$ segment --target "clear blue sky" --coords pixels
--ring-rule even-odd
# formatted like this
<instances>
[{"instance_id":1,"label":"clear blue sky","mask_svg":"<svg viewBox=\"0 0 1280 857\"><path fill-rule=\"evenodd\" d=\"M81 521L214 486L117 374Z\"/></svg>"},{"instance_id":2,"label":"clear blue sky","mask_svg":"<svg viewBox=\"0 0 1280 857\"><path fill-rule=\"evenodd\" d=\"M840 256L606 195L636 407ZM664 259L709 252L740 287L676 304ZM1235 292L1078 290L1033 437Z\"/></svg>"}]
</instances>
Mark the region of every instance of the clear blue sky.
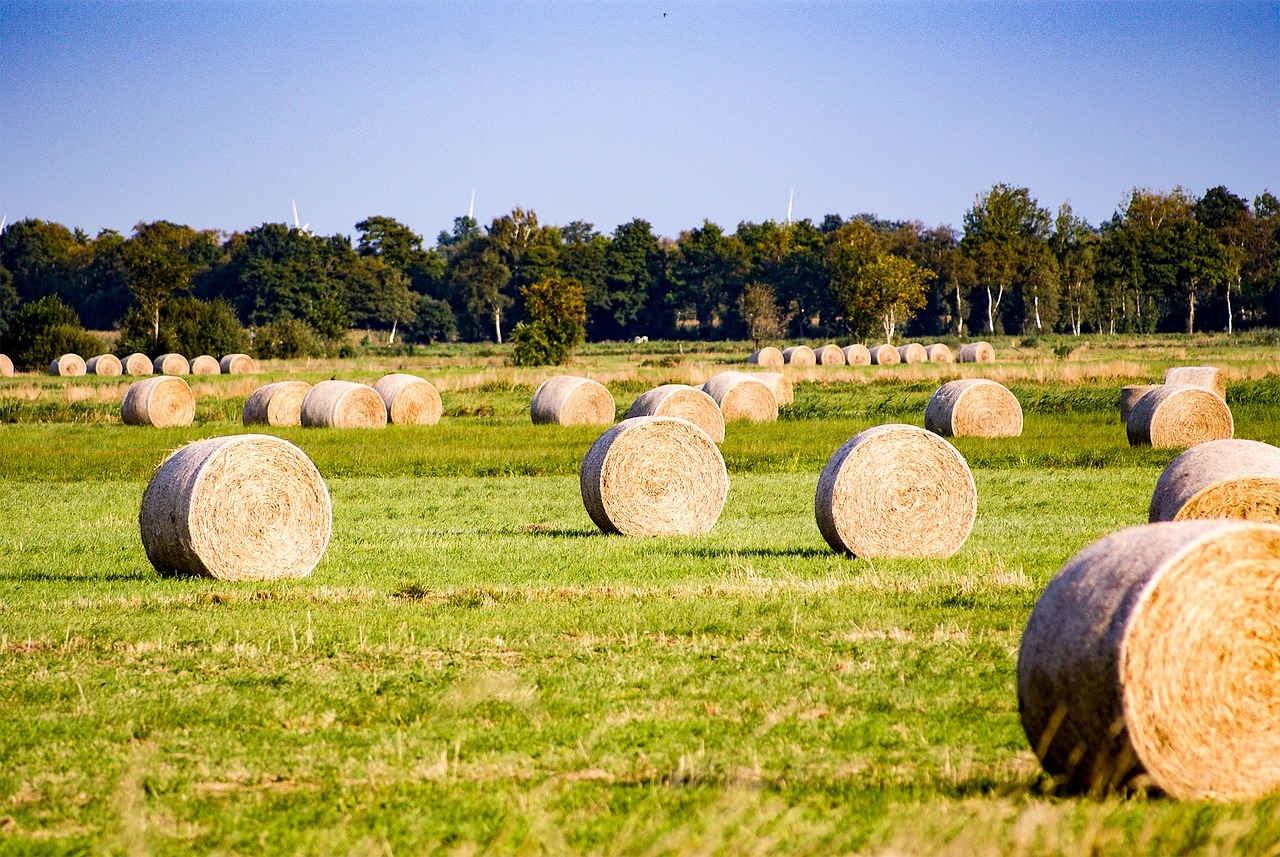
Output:
<instances>
[{"instance_id":1,"label":"clear blue sky","mask_svg":"<svg viewBox=\"0 0 1280 857\"><path fill-rule=\"evenodd\" d=\"M95 232L158 219L232 231L292 218L291 199L317 234L355 234L354 224L370 214L396 217L431 241L474 201L482 225L518 205L534 209L544 224L586 220L605 232L637 216L668 236L709 219L731 230L741 221L784 220L791 191L796 219L863 212L958 227L976 195L998 181L1025 187L1050 210L1067 200L1094 224L1111 216L1132 187L1204 189L1221 184L1249 200L1266 188L1280 195L1280 2L985 2L667 2L373 3L241 2L47 3L0 0L0 214L50 220Z\"/></svg>"}]
</instances>

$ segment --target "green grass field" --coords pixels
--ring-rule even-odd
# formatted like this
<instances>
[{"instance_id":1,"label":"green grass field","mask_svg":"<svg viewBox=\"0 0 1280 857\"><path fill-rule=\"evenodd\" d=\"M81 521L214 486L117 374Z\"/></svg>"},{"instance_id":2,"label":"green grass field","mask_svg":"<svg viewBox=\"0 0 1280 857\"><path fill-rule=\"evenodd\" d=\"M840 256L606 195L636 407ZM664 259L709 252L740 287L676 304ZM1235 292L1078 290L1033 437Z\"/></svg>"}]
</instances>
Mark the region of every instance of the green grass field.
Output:
<instances>
[{"instance_id":1,"label":"green grass field","mask_svg":"<svg viewBox=\"0 0 1280 857\"><path fill-rule=\"evenodd\" d=\"M1280 799L1224 805L1133 795L1094 800L1051 795L1019 723L1013 673L1021 631L1042 588L1066 559L1102 534L1145 522L1152 487L1175 450L1129 449L1114 406L1119 385L1157 379L1189 346L1176 338L1143 358L1140 343L1063 361L1045 343L996 366L803 370L794 404L775 425L731 425L723 450L733 485L721 520L706 537L631 539L600 535L580 500L576 470L599 429L531 426L526 413L536 374L507 368L475 350L309 367L268 366L260 378L205 381L197 424L188 430L149 430L119 426L117 382L24 377L0 385L0 798L0 854L558 854L1280 854ZM135 522L145 482L167 452L191 439L240 432L239 409L254 385L279 376L372 378L399 367L442 378L446 417L439 426L366 432L272 429L305 449L327 478L334 504L334 540L307 581L241 584L157 577L142 551ZM964 549L948 560L858 560L832 554L814 524L813 493L824 461L858 430L886 421L918 424L938 378L989 373L1016 390L1027 416L1021 439L958 440L979 488L979 520ZM1224 345L1204 356L1227 367L1237 435L1280 444L1280 369L1264 344ZM570 371L608 377L621 411L649 385L722 370L732 354L710 351L660 367L663 345L636 356L621 348L589 350Z\"/></svg>"}]
</instances>

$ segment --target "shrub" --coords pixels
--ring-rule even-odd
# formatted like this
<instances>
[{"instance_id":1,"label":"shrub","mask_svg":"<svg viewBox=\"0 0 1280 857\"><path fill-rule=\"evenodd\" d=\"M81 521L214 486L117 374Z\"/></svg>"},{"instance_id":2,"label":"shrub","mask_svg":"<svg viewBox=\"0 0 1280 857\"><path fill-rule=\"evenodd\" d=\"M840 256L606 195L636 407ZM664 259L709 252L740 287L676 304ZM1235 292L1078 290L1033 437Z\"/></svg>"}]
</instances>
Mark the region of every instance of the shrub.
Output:
<instances>
[{"instance_id":1,"label":"shrub","mask_svg":"<svg viewBox=\"0 0 1280 857\"><path fill-rule=\"evenodd\" d=\"M457 335L456 317L449 304L445 301L422 295L419 299L416 318L405 330L405 339L422 344L433 344L438 341L447 341L455 339Z\"/></svg>"},{"instance_id":2,"label":"shrub","mask_svg":"<svg viewBox=\"0 0 1280 857\"><path fill-rule=\"evenodd\" d=\"M512 362L516 365L558 365L564 363L585 339L585 290L578 281L553 275L519 289L531 321L518 324L510 336L513 347Z\"/></svg>"},{"instance_id":3,"label":"shrub","mask_svg":"<svg viewBox=\"0 0 1280 857\"><path fill-rule=\"evenodd\" d=\"M264 359L280 358L285 359L321 355L321 349L310 328L304 323L296 319L286 318L268 323L257 329L253 337L253 353L258 357Z\"/></svg>"},{"instance_id":4,"label":"shrub","mask_svg":"<svg viewBox=\"0 0 1280 857\"><path fill-rule=\"evenodd\" d=\"M151 321L141 309L135 307L127 313L122 323L121 333L116 352L122 356L137 351L150 354L177 353L190 357L201 354L217 355L248 351L250 339L229 304L221 300L206 302L188 296L168 301L161 307L160 322L160 337L156 339Z\"/></svg>"},{"instance_id":5,"label":"shrub","mask_svg":"<svg viewBox=\"0 0 1280 857\"><path fill-rule=\"evenodd\" d=\"M28 371L43 369L62 354L74 353L88 358L105 351L105 345L100 338L84 330L76 312L55 296L47 296L18 308L2 340L3 351L9 355L18 369Z\"/></svg>"}]
</instances>

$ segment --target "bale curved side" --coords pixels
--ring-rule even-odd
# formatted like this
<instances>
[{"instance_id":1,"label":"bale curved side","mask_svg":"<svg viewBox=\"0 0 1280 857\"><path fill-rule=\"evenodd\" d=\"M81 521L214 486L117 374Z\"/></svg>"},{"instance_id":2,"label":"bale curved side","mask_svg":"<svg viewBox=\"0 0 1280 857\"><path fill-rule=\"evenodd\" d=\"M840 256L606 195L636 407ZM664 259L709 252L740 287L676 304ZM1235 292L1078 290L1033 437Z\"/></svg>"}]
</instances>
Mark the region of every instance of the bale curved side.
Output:
<instances>
[{"instance_id":1,"label":"bale curved side","mask_svg":"<svg viewBox=\"0 0 1280 857\"><path fill-rule=\"evenodd\" d=\"M12 377L14 374L14 366L11 358L4 354L0 354L0 377Z\"/></svg>"},{"instance_id":2,"label":"bale curved side","mask_svg":"<svg viewBox=\"0 0 1280 857\"><path fill-rule=\"evenodd\" d=\"M901 363L910 364L924 363L928 361L928 354L925 346L918 343L909 343L898 347L899 358Z\"/></svg>"},{"instance_id":3,"label":"bale curved side","mask_svg":"<svg viewBox=\"0 0 1280 857\"><path fill-rule=\"evenodd\" d=\"M999 383L985 379L960 379L945 383L934 393L926 407L924 418L925 428L942 436L953 437L967 436L992 438L1021 436L1023 426L1023 416L1019 402L1012 392Z\"/></svg>"},{"instance_id":4,"label":"bale curved side","mask_svg":"<svg viewBox=\"0 0 1280 857\"><path fill-rule=\"evenodd\" d=\"M1226 385L1224 375L1217 367L1205 366L1195 367L1173 367L1166 370L1164 381L1166 385L1175 386L1190 386L1210 390L1225 400Z\"/></svg>"},{"instance_id":5,"label":"bale curved side","mask_svg":"<svg viewBox=\"0 0 1280 857\"><path fill-rule=\"evenodd\" d=\"M703 390L715 400L721 411L726 423L738 420L746 420L754 422L775 422L778 415L778 402L770 386L753 374L733 371L718 373L703 384Z\"/></svg>"},{"instance_id":6,"label":"bale curved side","mask_svg":"<svg viewBox=\"0 0 1280 857\"><path fill-rule=\"evenodd\" d=\"M812 348L805 345L790 346L782 351L785 363L795 365L800 365L811 366L816 365L816 355Z\"/></svg>"},{"instance_id":7,"label":"bale curved side","mask_svg":"<svg viewBox=\"0 0 1280 857\"><path fill-rule=\"evenodd\" d=\"M782 351L773 346L767 346L752 353L747 359L748 364L764 366L783 366L785 362Z\"/></svg>"},{"instance_id":8,"label":"bale curved side","mask_svg":"<svg viewBox=\"0 0 1280 857\"><path fill-rule=\"evenodd\" d=\"M184 356L174 353L169 353L158 356L153 363L153 374L184 375L190 374L190 363Z\"/></svg>"},{"instance_id":9,"label":"bale curved side","mask_svg":"<svg viewBox=\"0 0 1280 857\"><path fill-rule=\"evenodd\" d=\"M983 341L978 341L965 344L961 347L958 357L958 363L993 363L996 359L995 350L989 342Z\"/></svg>"},{"instance_id":10,"label":"bale curved side","mask_svg":"<svg viewBox=\"0 0 1280 857\"><path fill-rule=\"evenodd\" d=\"M440 421L442 413L442 404L439 392L431 383L420 377L404 373L393 373L380 378L373 386L386 405L389 423L404 425L434 425Z\"/></svg>"},{"instance_id":11,"label":"bale curved side","mask_svg":"<svg viewBox=\"0 0 1280 857\"><path fill-rule=\"evenodd\" d=\"M136 352L129 355L123 362L124 375L149 375L153 374L153 361L143 353Z\"/></svg>"},{"instance_id":12,"label":"bale curved side","mask_svg":"<svg viewBox=\"0 0 1280 857\"><path fill-rule=\"evenodd\" d=\"M819 365L846 365L846 361L843 350L838 346L834 344L828 344L822 346L815 351L816 363Z\"/></svg>"},{"instance_id":13,"label":"bale curved side","mask_svg":"<svg viewBox=\"0 0 1280 857\"><path fill-rule=\"evenodd\" d=\"M302 381L281 381L264 385L255 390L247 399L242 412L243 425L296 426L301 425L302 404L313 385Z\"/></svg>"},{"instance_id":14,"label":"bale curved side","mask_svg":"<svg viewBox=\"0 0 1280 857\"><path fill-rule=\"evenodd\" d=\"M725 435L725 419L715 400L705 392L684 384L666 384L647 391L638 397L627 412L626 419L648 416L664 416L681 418L693 423L703 430L716 443L724 442Z\"/></svg>"},{"instance_id":15,"label":"bale curved side","mask_svg":"<svg viewBox=\"0 0 1280 857\"><path fill-rule=\"evenodd\" d=\"M956 362L954 353L946 344L940 343L936 343L931 345L926 346L926 357L928 362L935 363L951 364Z\"/></svg>"},{"instance_id":16,"label":"bale curved side","mask_svg":"<svg viewBox=\"0 0 1280 857\"><path fill-rule=\"evenodd\" d=\"M1247 519L1280 523L1280 448L1253 440L1229 439L1210 441L1194 446L1177 456L1163 471L1156 484L1149 510L1150 522L1215 518Z\"/></svg>"},{"instance_id":17,"label":"bale curved side","mask_svg":"<svg viewBox=\"0 0 1280 857\"><path fill-rule=\"evenodd\" d=\"M255 361L248 355L241 353L231 353L223 356L219 361L220 374L236 375L245 374L254 374L257 370Z\"/></svg>"},{"instance_id":18,"label":"bale curved side","mask_svg":"<svg viewBox=\"0 0 1280 857\"><path fill-rule=\"evenodd\" d=\"M190 374L195 375L216 375L221 374L221 370L219 361L210 355L199 355L191 360L189 366Z\"/></svg>"},{"instance_id":19,"label":"bale curved side","mask_svg":"<svg viewBox=\"0 0 1280 857\"><path fill-rule=\"evenodd\" d=\"M870 361L874 365L895 365L901 362L901 356L896 348L888 344L884 344L869 348Z\"/></svg>"},{"instance_id":20,"label":"bale curved side","mask_svg":"<svg viewBox=\"0 0 1280 857\"><path fill-rule=\"evenodd\" d=\"M120 359L112 354L102 354L90 358L86 363L86 374L102 376L120 376L123 372L123 365Z\"/></svg>"},{"instance_id":21,"label":"bale curved side","mask_svg":"<svg viewBox=\"0 0 1280 857\"><path fill-rule=\"evenodd\" d=\"M1142 397L1134 406L1126 422L1126 432L1131 446L1188 447L1207 441L1231 438L1235 430L1232 415L1224 400L1211 391L1197 387L1163 385Z\"/></svg>"},{"instance_id":22,"label":"bale curved side","mask_svg":"<svg viewBox=\"0 0 1280 857\"><path fill-rule=\"evenodd\" d=\"M616 404L609 390L601 384L591 379L577 376L553 376L542 383L534 393L529 410L533 424L585 425L613 423L616 412Z\"/></svg>"},{"instance_id":23,"label":"bale curved side","mask_svg":"<svg viewBox=\"0 0 1280 857\"><path fill-rule=\"evenodd\" d=\"M196 410L195 398L189 384L181 377L161 375L134 382L127 388L121 404L121 414L124 424L162 428L190 426L193 422Z\"/></svg>"},{"instance_id":24,"label":"bale curved side","mask_svg":"<svg viewBox=\"0 0 1280 857\"><path fill-rule=\"evenodd\" d=\"M1126 422L1135 404L1146 394L1157 389L1163 385L1130 385L1122 388L1120 392L1119 407L1121 422Z\"/></svg>"},{"instance_id":25,"label":"bale curved side","mask_svg":"<svg viewBox=\"0 0 1280 857\"><path fill-rule=\"evenodd\" d=\"M865 345L859 344L852 344L843 349L845 358L847 365L871 365L871 356L870 351Z\"/></svg>"},{"instance_id":26,"label":"bale curved side","mask_svg":"<svg viewBox=\"0 0 1280 857\"><path fill-rule=\"evenodd\" d=\"M86 374L86 364L83 358L75 354L69 353L61 356L52 361L48 370L50 375L66 377L78 377Z\"/></svg>"},{"instance_id":27,"label":"bale curved side","mask_svg":"<svg viewBox=\"0 0 1280 857\"><path fill-rule=\"evenodd\" d=\"M785 374L769 372L754 373L754 377L765 383L772 391L779 408L794 404L794 392L792 382Z\"/></svg>"},{"instance_id":28,"label":"bale curved side","mask_svg":"<svg viewBox=\"0 0 1280 857\"><path fill-rule=\"evenodd\" d=\"M304 398L300 415L301 426L308 427L355 428L384 428L387 422L387 411L383 400L371 386L349 381L330 380L317 383Z\"/></svg>"}]
</instances>

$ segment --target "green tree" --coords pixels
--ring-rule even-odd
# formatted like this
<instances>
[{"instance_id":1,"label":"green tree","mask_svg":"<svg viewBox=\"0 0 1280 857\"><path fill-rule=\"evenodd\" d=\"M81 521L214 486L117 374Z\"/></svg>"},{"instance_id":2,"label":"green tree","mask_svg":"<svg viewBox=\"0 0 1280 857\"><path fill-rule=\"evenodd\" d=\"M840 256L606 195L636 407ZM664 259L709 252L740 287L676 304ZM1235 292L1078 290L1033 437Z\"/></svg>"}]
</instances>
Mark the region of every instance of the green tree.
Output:
<instances>
[{"instance_id":1,"label":"green tree","mask_svg":"<svg viewBox=\"0 0 1280 857\"><path fill-rule=\"evenodd\" d=\"M1056 263L1046 247L1050 231L1050 214L1031 197L1029 190L998 183L985 193L978 196L964 218L964 233L960 247L972 261L977 282L985 291L985 329L990 334L1006 324L1020 330L1025 325L1027 308L1031 309L1033 325L1042 326L1043 322L1040 313L1056 305ZM1020 296L1013 313L1000 313L1000 306L1006 295L1015 292Z\"/></svg>"},{"instance_id":2,"label":"green tree","mask_svg":"<svg viewBox=\"0 0 1280 857\"><path fill-rule=\"evenodd\" d=\"M216 232L199 232L190 227L165 221L135 225L134 235L121 246L122 259L129 272L129 287L136 303L152 322L155 341L160 339L160 310L165 301L176 294L190 292L193 275L218 261L222 249Z\"/></svg>"},{"instance_id":3,"label":"green tree","mask_svg":"<svg viewBox=\"0 0 1280 857\"><path fill-rule=\"evenodd\" d=\"M16 310L8 328L0 339L0 351L9 355L17 368L23 371L35 371L48 366L53 360L66 353L75 353L84 356L93 356L105 350L101 340L84 329L75 311L56 296L50 295L22 305Z\"/></svg>"},{"instance_id":4,"label":"green tree","mask_svg":"<svg viewBox=\"0 0 1280 857\"><path fill-rule=\"evenodd\" d=\"M611 239L604 245L605 287L608 301L607 321L596 316L597 328L608 338L628 338L639 331L649 297L662 273L663 255L649 222L638 217L616 227Z\"/></svg>"},{"instance_id":5,"label":"green tree","mask_svg":"<svg viewBox=\"0 0 1280 857\"><path fill-rule=\"evenodd\" d=\"M682 233L678 240L671 274L682 302L694 306L702 336L709 338L718 333L721 338L738 338L746 335L746 325L739 312L739 300L747 267L745 248L735 236L726 236L720 226L705 220L701 227Z\"/></svg>"},{"instance_id":6,"label":"green tree","mask_svg":"<svg viewBox=\"0 0 1280 857\"><path fill-rule=\"evenodd\" d=\"M745 320L748 327L750 337L756 349L780 339L784 331L783 320L774 289L762 283L750 283L744 289L740 298L740 314Z\"/></svg>"},{"instance_id":7,"label":"green tree","mask_svg":"<svg viewBox=\"0 0 1280 857\"><path fill-rule=\"evenodd\" d=\"M419 297L419 302L413 322L406 331L406 339L411 342L430 344L440 341L448 341L457 337L456 318L449 304L445 301L424 295Z\"/></svg>"},{"instance_id":8,"label":"green tree","mask_svg":"<svg viewBox=\"0 0 1280 857\"><path fill-rule=\"evenodd\" d=\"M56 295L69 304L74 300L74 277L78 264L77 257L85 250L85 242L75 233L60 224L34 219L24 219L9 225L0 234L0 264L12 274L14 290L23 302L33 301L48 295Z\"/></svg>"},{"instance_id":9,"label":"green tree","mask_svg":"<svg viewBox=\"0 0 1280 857\"><path fill-rule=\"evenodd\" d=\"M165 302L161 309L161 332L159 340L155 339L152 321L139 307L130 310L123 319L115 350L121 356L137 351L153 353L173 352L193 356L201 354L217 355L248 351L251 343L248 333L241 325L232 307L223 300L207 302L191 297L178 297Z\"/></svg>"},{"instance_id":10,"label":"green tree","mask_svg":"<svg viewBox=\"0 0 1280 857\"><path fill-rule=\"evenodd\" d=\"M519 323L512 333L513 352L512 359L516 365L560 365L569 359L576 347L584 341L586 312L584 289L579 282L552 275L522 287L521 296L530 321Z\"/></svg>"},{"instance_id":11,"label":"green tree","mask_svg":"<svg viewBox=\"0 0 1280 857\"><path fill-rule=\"evenodd\" d=\"M415 233L407 226L392 218L376 216L368 218L355 225L361 234L356 246L357 253L362 257L374 257L387 266L403 273L407 278L409 288L421 294L429 294L437 297L445 271L445 261L436 250L424 248L423 238Z\"/></svg>"},{"instance_id":12,"label":"green tree","mask_svg":"<svg viewBox=\"0 0 1280 857\"><path fill-rule=\"evenodd\" d=\"M1097 302L1097 292L1094 281L1098 240L1096 234L1085 219L1076 215L1069 203L1064 203L1059 209L1054 225L1054 231L1050 242L1058 264L1062 301L1067 313L1068 327L1073 335L1080 336L1085 319L1094 312Z\"/></svg>"},{"instance_id":13,"label":"green tree","mask_svg":"<svg viewBox=\"0 0 1280 857\"><path fill-rule=\"evenodd\" d=\"M859 269L851 287L841 291L842 309L851 326L857 330L865 330L875 323L879 324L885 336L885 342L891 344L898 325L906 323L925 302L925 285L934 273L904 258L887 253L879 253Z\"/></svg>"},{"instance_id":14,"label":"green tree","mask_svg":"<svg viewBox=\"0 0 1280 857\"><path fill-rule=\"evenodd\" d=\"M511 278L511 272L502 261L502 255L487 236L473 239L458 249L450 256L446 276L446 286L454 304L461 307L471 327L471 334L476 338L482 338L484 329L491 324L496 342L502 343L502 312L514 302L504 291Z\"/></svg>"}]
</instances>

